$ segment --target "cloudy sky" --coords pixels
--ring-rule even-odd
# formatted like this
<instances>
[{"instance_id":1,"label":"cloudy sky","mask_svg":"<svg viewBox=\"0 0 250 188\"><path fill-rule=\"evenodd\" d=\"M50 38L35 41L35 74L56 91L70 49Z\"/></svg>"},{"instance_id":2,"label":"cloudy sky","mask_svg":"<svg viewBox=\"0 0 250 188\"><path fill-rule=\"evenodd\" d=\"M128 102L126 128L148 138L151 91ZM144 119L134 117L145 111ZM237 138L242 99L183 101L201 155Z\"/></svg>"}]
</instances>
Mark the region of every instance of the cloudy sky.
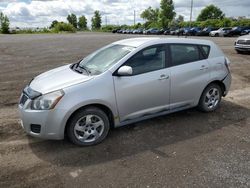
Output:
<instances>
[{"instance_id":1,"label":"cloudy sky","mask_svg":"<svg viewBox=\"0 0 250 188\"><path fill-rule=\"evenodd\" d=\"M103 20L103 24L107 23L110 24L132 24L134 19L133 15L134 9L136 12L136 22L143 22L139 15L145 9L150 6L153 7L159 7L160 0L0 0L0 10L9 17L12 27L16 26L23 27L40 27L49 26L53 20L64 21L66 20L66 16L70 13L74 13L78 16L85 15L90 23L91 18L95 9L101 12ZM222 9L225 14L229 17L233 16L234 17L243 16L250 17L250 0L193 0L194 3L193 20L195 20L201 9L210 4L214 4ZM174 0L175 9L178 15L184 15L185 20L189 20L191 0Z\"/></svg>"}]
</instances>

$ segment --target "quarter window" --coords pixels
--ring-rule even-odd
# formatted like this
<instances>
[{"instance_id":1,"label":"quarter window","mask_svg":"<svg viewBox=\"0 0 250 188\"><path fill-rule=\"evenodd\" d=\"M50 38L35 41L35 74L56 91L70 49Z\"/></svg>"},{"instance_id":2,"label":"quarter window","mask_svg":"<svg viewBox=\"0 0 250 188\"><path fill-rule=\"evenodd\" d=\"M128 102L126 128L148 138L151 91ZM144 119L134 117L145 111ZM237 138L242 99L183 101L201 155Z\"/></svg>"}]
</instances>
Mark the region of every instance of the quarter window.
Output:
<instances>
[{"instance_id":1,"label":"quarter window","mask_svg":"<svg viewBox=\"0 0 250 188\"><path fill-rule=\"evenodd\" d=\"M180 65L191 62L198 61L200 60L200 56L201 56L200 52L198 48L199 47L195 45L185 44L171 44L170 46L172 61L172 65L175 66Z\"/></svg>"},{"instance_id":2,"label":"quarter window","mask_svg":"<svg viewBox=\"0 0 250 188\"><path fill-rule=\"evenodd\" d=\"M206 59L207 58L208 58L210 51L210 46L205 45L201 45L201 47L204 53Z\"/></svg>"},{"instance_id":3,"label":"quarter window","mask_svg":"<svg viewBox=\"0 0 250 188\"><path fill-rule=\"evenodd\" d=\"M166 57L165 56L165 47L162 45L160 45L149 47L139 52L129 59L125 64L126 65L132 67L133 71L133 75L136 75L144 73L161 69L165 68Z\"/></svg>"}]
</instances>

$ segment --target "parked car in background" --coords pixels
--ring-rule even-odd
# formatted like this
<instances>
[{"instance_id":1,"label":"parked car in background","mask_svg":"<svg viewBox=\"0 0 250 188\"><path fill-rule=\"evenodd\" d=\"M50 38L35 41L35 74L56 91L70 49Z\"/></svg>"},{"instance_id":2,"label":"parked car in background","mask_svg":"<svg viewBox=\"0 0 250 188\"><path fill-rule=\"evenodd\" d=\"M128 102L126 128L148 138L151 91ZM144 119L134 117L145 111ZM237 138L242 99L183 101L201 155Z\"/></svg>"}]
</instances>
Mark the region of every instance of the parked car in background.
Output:
<instances>
[{"instance_id":1,"label":"parked car in background","mask_svg":"<svg viewBox=\"0 0 250 188\"><path fill-rule=\"evenodd\" d=\"M40 138L61 140L66 136L75 144L82 146L97 144L105 139L111 127L117 127L137 122L143 120L198 106L201 111L208 112L215 111L219 106L222 96L226 96L229 90L231 82L231 76L229 68L229 61L217 45L208 40L165 38L155 38L133 38L115 42L104 47L91 54L77 63L62 66L44 73L34 78L23 91L19 103L19 110L23 129L31 136Z\"/></svg>"},{"instance_id":2,"label":"parked car in background","mask_svg":"<svg viewBox=\"0 0 250 188\"><path fill-rule=\"evenodd\" d=\"M218 30L218 28L208 27L205 28L201 30L196 33L196 36L209 36L209 33L212 31Z\"/></svg>"},{"instance_id":3,"label":"parked car in background","mask_svg":"<svg viewBox=\"0 0 250 188\"><path fill-rule=\"evenodd\" d=\"M166 35L170 35L170 29L165 29L164 33L162 34Z\"/></svg>"},{"instance_id":4,"label":"parked car in background","mask_svg":"<svg viewBox=\"0 0 250 188\"><path fill-rule=\"evenodd\" d=\"M169 33L171 34L169 35L175 35L177 30L179 29L175 28L171 28Z\"/></svg>"},{"instance_id":5,"label":"parked car in background","mask_svg":"<svg viewBox=\"0 0 250 188\"><path fill-rule=\"evenodd\" d=\"M230 37L237 36L241 35L242 31L247 30L245 29L250 29L250 27L235 27L233 28L229 31L226 33L224 33L225 38L226 37Z\"/></svg>"},{"instance_id":6,"label":"parked car in background","mask_svg":"<svg viewBox=\"0 0 250 188\"><path fill-rule=\"evenodd\" d=\"M197 32L201 31L201 28L199 27L194 27L190 29L188 29L185 33L185 35L190 36L195 36Z\"/></svg>"},{"instance_id":7,"label":"parked car in background","mask_svg":"<svg viewBox=\"0 0 250 188\"><path fill-rule=\"evenodd\" d=\"M246 35L250 33L250 29L244 29L241 33L241 35Z\"/></svg>"},{"instance_id":8,"label":"parked car in background","mask_svg":"<svg viewBox=\"0 0 250 188\"><path fill-rule=\"evenodd\" d=\"M112 33L119 33L117 32L121 29L116 29L112 30Z\"/></svg>"},{"instance_id":9,"label":"parked car in background","mask_svg":"<svg viewBox=\"0 0 250 188\"><path fill-rule=\"evenodd\" d=\"M141 29L137 29L133 30L133 34L143 34L143 29L139 28Z\"/></svg>"},{"instance_id":10,"label":"parked car in background","mask_svg":"<svg viewBox=\"0 0 250 188\"><path fill-rule=\"evenodd\" d=\"M239 37L235 42L234 46L236 51L238 52L236 53L250 52L250 34L246 35L244 35Z\"/></svg>"},{"instance_id":11,"label":"parked car in background","mask_svg":"<svg viewBox=\"0 0 250 188\"><path fill-rule=\"evenodd\" d=\"M219 36L223 37L224 35L225 34L229 32L232 28L220 28L220 29L213 31L212 30L209 34L209 36L214 37L219 37Z\"/></svg>"},{"instance_id":12,"label":"parked car in background","mask_svg":"<svg viewBox=\"0 0 250 188\"><path fill-rule=\"evenodd\" d=\"M157 35L160 34L160 30L156 28L151 28L147 30L146 30L144 34L151 35L155 35L153 34Z\"/></svg>"}]
</instances>

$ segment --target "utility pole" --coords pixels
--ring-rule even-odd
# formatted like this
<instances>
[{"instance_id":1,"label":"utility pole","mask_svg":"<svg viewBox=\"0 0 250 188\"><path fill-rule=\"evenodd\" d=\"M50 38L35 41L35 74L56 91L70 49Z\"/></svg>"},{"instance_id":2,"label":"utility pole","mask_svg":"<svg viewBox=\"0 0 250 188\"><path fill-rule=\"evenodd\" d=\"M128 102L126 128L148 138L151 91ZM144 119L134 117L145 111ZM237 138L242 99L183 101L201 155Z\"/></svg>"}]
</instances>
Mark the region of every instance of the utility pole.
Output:
<instances>
[{"instance_id":1,"label":"utility pole","mask_svg":"<svg viewBox=\"0 0 250 188\"><path fill-rule=\"evenodd\" d=\"M190 18L190 28L191 26L192 18L193 4L193 0L191 0L191 5Z\"/></svg>"},{"instance_id":2,"label":"utility pole","mask_svg":"<svg viewBox=\"0 0 250 188\"><path fill-rule=\"evenodd\" d=\"M134 27L136 23L136 13L134 9Z\"/></svg>"}]
</instances>

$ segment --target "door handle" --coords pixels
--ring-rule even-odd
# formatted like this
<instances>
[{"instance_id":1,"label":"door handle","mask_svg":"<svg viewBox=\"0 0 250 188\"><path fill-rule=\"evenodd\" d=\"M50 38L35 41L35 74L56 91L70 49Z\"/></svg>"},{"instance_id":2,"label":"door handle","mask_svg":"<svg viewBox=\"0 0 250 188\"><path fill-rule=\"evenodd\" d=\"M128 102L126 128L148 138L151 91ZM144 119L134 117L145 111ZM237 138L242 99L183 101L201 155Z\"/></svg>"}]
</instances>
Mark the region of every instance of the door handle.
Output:
<instances>
[{"instance_id":1,"label":"door handle","mask_svg":"<svg viewBox=\"0 0 250 188\"><path fill-rule=\"evenodd\" d=\"M169 79L169 76L167 75L163 75L165 74L161 75L159 79L157 80L164 80L167 79L165 80Z\"/></svg>"},{"instance_id":2,"label":"door handle","mask_svg":"<svg viewBox=\"0 0 250 188\"><path fill-rule=\"evenodd\" d=\"M204 70L209 68L205 65L202 65L200 69L200 70Z\"/></svg>"}]
</instances>

